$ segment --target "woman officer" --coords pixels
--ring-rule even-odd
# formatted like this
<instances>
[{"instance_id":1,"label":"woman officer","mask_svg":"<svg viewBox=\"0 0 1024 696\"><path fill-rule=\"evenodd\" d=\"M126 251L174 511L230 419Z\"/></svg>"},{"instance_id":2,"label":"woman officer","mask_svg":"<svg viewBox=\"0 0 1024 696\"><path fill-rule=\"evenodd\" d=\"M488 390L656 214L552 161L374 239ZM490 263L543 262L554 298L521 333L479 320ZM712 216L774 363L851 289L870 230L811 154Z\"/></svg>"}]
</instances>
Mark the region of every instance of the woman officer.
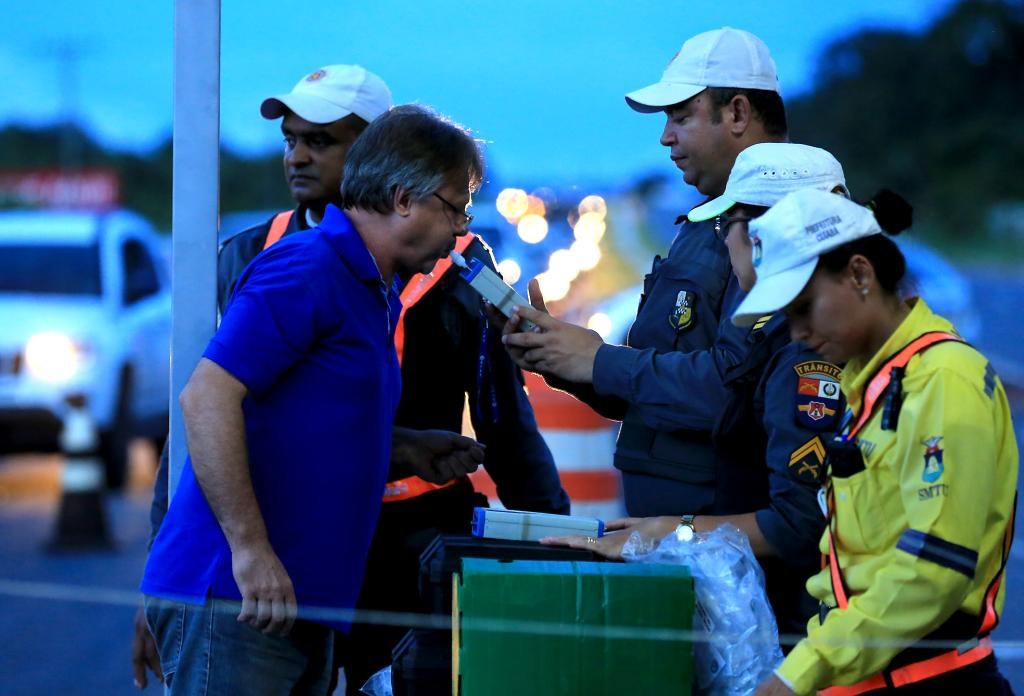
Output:
<instances>
[{"instance_id":1,"label":"woman officer","mask_svg":"<svg viewBox=\"0 0 1024 696\"><path fill-rule=\"evenodd\" d=\"M1004 604L1004 570L1013 527L1018 456L1005 390L986 358L959 338L950 322L932 313L923 299L902 300L896 290L906 270L902 252L882 233L873 211L835 195L806 189L789 195L749 226L757 260L757 282L733 316L742 325L784 307L794 337L833 362L846 363L840 382L849 405L840 436L830 452L829 480L824 492L829 520L821 546L828 565L808 582L808 590L823 603L820 615L808 622L808 637L800 642L756 694L875 694L899 687L900 695L953 693L1012 694L997 668L989 636Z\"/></svg>"}]
</instances>

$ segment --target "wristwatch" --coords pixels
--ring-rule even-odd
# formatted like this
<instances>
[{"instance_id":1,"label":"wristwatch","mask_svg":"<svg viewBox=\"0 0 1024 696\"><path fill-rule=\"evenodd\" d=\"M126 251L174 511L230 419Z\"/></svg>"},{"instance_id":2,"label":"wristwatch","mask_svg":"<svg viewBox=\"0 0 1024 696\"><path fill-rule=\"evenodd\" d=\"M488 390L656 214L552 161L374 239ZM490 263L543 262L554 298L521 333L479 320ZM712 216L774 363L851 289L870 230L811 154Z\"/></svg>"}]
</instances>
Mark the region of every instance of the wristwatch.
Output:
<instances>
[{"instance_id":1,"label":"wristwatch","mask_svg":"<svg viewBox=\"0 0 1024 696\"><path fill-rule=\"evenodd\" d=\"M686 542L692 540L696 533L694 522L695 516L691 514L683 515L680 519L680 523L676 528L674 533L677 540L682 542Z\"/></svg>"}]
</instances>

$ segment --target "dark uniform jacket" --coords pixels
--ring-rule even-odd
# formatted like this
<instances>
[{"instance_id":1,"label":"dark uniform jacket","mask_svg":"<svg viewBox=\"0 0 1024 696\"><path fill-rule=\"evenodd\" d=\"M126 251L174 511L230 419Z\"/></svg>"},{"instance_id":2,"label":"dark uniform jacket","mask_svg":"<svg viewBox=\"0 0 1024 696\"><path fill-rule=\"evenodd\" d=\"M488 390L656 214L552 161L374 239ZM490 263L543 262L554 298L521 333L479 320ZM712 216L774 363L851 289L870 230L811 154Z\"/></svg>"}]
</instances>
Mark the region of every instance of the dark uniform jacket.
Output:
<instances>
[{"instance_id":1,"label":"dark uniform jacket","mask_svg":"<svg viewBox=\"0 0 1024 696\"><path fill-rule=\"evenodd\" d=\"M817 505L818 480L824 455L823 436L834 429L841 409L833 404L815 420L799 409L812 401L798 394L802 371L809 381L831 380L838 396L838 368L829 365L831 376L815 376L823 364L818 355L790 342L788 326L782 316L766 318L750 329L733 326L731 316L744 294L731 270L727 249L713 232L714 220L701 223L684 222L665 259L657 258L645 281L637 317L624 346L602 346L595 361L592 391L560 383L608 417L622 420L614 464L622 471L627 510L631 516L756 513L758 527L779 554L779 559L761 559L768 576L769 595L783 632L800 632L816 607L803 587L821 557L816 550L825 520Z\"/></svg>"},{"instance_id":2,"label":"dark uniform jacket","mask_svg":"<svg viewBox=\"0 0 1024 696\"><path fill-rule=\"evenodd\" d=\"M656 257L651 271L645 278L637 316L624 346L603 345L596 355L592 390L556 382L555 386L569 389L605 416L622 421L615 454L615 466L622 471L626 507L629 515L708 514L722 511L726 501L717 500L715 482L715 459L710 433L729 396L723 380L725 371L742 359L748 329L735 328L728 317L743 295L732 275L726 247L714 234L712 221L693 223L685 221L665 258Z\"/></svg>"},{"instance_id":3,"label":"dark uniform jacket","mask_svg":"<svg viewBox=\"0 0 1024 696\"><path fill-rule=\"evenodd\" d=\"M818 354L789 340L789 325L780 313L759 322L747 337L747 351L742 361L725 372L725 383L729 390L728 402L715 426L712 437L717 459L716 484L724 515L755 511L758 528L777 552L778 557L762 558L768 593L782 633L803 635L807 619L817 611L817 604L805 589L805 580L819 570L818 544L826 522L816 498L824 475L825 445L832 437L844 408L838 382L839 368L823 361ZM801 389L816 384L819 393L832 393L827 397L801 395ZM811 409L800 410L814 402L822 407Z\"/></svg>"}]
</instances>

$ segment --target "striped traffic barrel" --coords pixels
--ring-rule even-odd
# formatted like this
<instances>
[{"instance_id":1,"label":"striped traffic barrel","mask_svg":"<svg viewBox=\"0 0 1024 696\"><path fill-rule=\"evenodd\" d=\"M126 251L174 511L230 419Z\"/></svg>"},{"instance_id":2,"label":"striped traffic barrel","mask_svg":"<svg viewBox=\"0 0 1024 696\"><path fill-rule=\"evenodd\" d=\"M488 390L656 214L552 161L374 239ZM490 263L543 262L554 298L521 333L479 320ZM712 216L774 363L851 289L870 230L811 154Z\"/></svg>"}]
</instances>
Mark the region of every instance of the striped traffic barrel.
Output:
<instances>
[{"instance_id":1,"label":"striped traffic barrel","mask_svg":"<svg viewBox=\"0 0 1024 696\"><path fill-rule=\"evenodd\" d=\"M540 377L532 373L525 373L526 388L540 431L551 451L563 486L570 498L572 514L609 520L624 515L621 491L621 476L612 463L618 424L599 415L588 406L566 393L553 389ZM488 496L492 505L499 505L494 485L482 467L470 477L475 488Z\"/></svg>"}]
</instances>

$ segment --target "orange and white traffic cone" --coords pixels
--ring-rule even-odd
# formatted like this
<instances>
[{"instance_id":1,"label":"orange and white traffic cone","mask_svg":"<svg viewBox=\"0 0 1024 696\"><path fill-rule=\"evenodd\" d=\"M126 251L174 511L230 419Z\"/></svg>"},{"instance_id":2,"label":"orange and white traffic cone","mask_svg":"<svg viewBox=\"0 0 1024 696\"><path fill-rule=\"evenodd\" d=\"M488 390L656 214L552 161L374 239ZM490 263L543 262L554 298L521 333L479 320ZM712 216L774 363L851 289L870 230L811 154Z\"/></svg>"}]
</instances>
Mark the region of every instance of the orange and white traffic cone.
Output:
<instances>
[{"instance_id":1,"label":"orange and white traffic cone","mask_svg":"<svg viewBox=\"0 0 1024 696\"><path fill-rule=\"evenodd\" d=\"M99 453L99 436L93 418L87 409L84 396L69 397L59 444L66 458L61 478L62 492L55 532L48 547L54 551L96 549L108 549L112 547L109 535L103 501L104 489L103 465Z\"/></svg>"},{"instance_id":2,"label":"orange and white traffic cone","mask_svg":"<svg viewBox=\"0 0 1024 696\"><path fill-rule=\"evenodd\" d=\"M596 518L608 521L625 515L621 491L621 474L612 466L618 425L598 415L589 407L568 394L549 387L542 377L526 371L524 375L529 398L540 431L553 455L563 487L570 498L572 515ZM482 467L470 476L476 490L488 496L491 506L499 507L495 485Z\"/></svg>"}]
</instances>

